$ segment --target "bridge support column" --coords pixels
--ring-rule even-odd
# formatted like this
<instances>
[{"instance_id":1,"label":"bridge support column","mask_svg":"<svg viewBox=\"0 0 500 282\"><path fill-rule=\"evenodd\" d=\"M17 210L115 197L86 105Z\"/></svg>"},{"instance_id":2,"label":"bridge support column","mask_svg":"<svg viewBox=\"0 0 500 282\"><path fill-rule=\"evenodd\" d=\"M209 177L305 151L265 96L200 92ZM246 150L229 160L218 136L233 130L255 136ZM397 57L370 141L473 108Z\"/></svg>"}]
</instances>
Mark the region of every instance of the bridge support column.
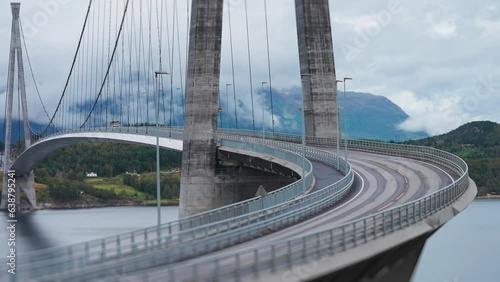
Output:
<instances>
[{"instance_id":1,"label":"bridge support column","mask_svg":"<svg viewBox=\"0 0 500 282\"><path fill-rule=\"evenodd\" d=\"M304 111L306 134L309 137L332 138L336 136L337 132L337 116L338 111L337 104L336 78L334 60L332 34L328 0L295 0L296 18L298 37L304 106Z\"/></svg>"},{"instance_id":2,"label":"bridge support column","mask_svg":"<svg viewBox=\"0 0 500 282\"><path fill-rule=\"evenodd\" d=\"M20 8L20 3L11 3L11 7L13 19L12 21L11 40L9 60L7 89L6 102L5 140L5 145L3 165L3 179L2 200L0 204L0 209L7 209L7 188L8 171L10 167L10 149L12 130L12 112L15 84L14 86L16 58L17 58L18 86L22 106L24 131L24 148L28 148L31 144L29 124L24 72L24 67L22 53L20 26L19 20ZM34 193L34 183L33 186L33 197L37 198ZM32 207L36 207L36 199L32 203L35 203ZM25 190L27 195L32 192ZM30 175L33 179L33 174L31 171Z\"/></svg>"},{"instance_id":3,"label":"bridge support column","mask_svg":"<svg viewBox=\"0 0 500 282\"><path fill-rule=\"evenodd\" d=\"M218 207L222 205L221 198L223 191L215 182L215 171L217 162L216 147L216 137L219 89L223 8L224 0L193 0L192 7L188 64L186 83L185 123L184 129L183 158L179 214L183 217L195 214Z\"/></svg>"},{"instance_id":4,"label":"bridge support column","mask_svg":"<svg viewBox=\"0 0 500 282\"><path fill-rule=\"evenodd\" d=\"M19 191L20 188L25 194L29 202L33 208L36 208L37 204L36 203L36 195L35 188L34 173L31 171L28 176L24 175L16 178L16 187Z\"/></svg>"}]
</instances>

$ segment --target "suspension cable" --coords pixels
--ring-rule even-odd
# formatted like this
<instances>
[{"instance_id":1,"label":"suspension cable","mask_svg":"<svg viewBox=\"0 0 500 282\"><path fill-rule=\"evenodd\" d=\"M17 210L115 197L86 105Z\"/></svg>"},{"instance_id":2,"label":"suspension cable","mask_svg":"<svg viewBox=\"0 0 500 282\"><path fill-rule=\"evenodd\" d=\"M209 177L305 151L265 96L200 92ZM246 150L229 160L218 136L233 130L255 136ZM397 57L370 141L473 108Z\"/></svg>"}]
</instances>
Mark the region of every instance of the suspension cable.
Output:
<instances>
[{"instance_id":1,"label":"suspension cable","mask_svg":"<svg viewBox=\"0 0 500 282\"><path fill-rule=\"evenodd\" d=\"M20 24L21 35L24 48L30 71L38 97L40 101L45 114L48 119L49 121L50 119L50 117L41 97L40 93L34 74L30 58L26 44L26 40L25 39L23 30L22 25L20 20L19 24Z\"/></svg>"},{"instance_id":2,"label":"suspension cable","mask_svg":"<svg viewBox=\"0 0 500 282\"><path fill-rule=\"evenodd\" d=\"M98 100L97 100L101 95L107 79L109 75L110 70L116 51L120 37L127 12L130 0L127 0L124 11L118 35L115 44L111 58L110 62L109 62L105 76L100 88L97 99L95 100L91 110L89 114L87 116L84 122L79 128L83 128L89 119L95 108Z\"/></svg>"},{"instance_id":3,"label":"suspension cable","mask_svg":"<svg viewBox=\"0 0 500 282\"><path fill-rule=\"evenodd\" d=\"M72 65L62 94L55 111L49 123L45 129L43 130L42 134L46 132L49 128L53 122L54 119L58 111L66 92L75 64L79 51L82 40L86 27L88 20L88 18L92 4L92 0L89 0L89 3L84 23L81 33L77 49L74 56Z\"/></svg>"}]
</instances>

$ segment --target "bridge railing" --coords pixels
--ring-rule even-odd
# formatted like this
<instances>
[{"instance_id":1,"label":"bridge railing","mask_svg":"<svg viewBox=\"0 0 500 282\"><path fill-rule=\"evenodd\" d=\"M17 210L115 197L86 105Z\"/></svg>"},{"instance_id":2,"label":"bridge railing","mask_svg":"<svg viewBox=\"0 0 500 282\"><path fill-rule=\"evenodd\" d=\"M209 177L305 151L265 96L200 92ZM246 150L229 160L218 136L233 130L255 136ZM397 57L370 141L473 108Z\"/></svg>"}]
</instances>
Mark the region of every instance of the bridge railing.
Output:
<instances>
[{"instance_id":1,"label":"bridge railing","mask_svg":"<svg viewBox=\"0 0 500 282\"><path fill-rule=\"evenodd\" d=\"M48 265L58 265L58 269L64 271L78 267L82 268L86 265L80 263L84 261L102 262L115 256L135 253L149 249L156 249L159 243L164 247L170 247L168 254L163 256L167 260L180 259L188 253L193 241L197 242L205 237L209 237L217 233L232 231L236 225L240 233L244 226L250 226L251 234L265 233L270 231L263 224L270 219L274 220L272 225L276 228L290 223L290 216L296 221L305 216L310 215L312 211L317 212L326 205L330 205L339 200L347 193L353 179L352 172L348 168L349 174L340 181L335 183L315 194L295 200L291 203L276 206L273 202L253 201L260 204L253 206L254 210L263 209L268 205L275 206L265 210L265 212L256 212L225 220L221 219L215 223L203 225L197 228L193 228L181 231L173 236L164 236L158 241L154 235L156 231L154 227L149 229L153 233L149 240L145 231L143 240L138 240L134 243L134 237L130 238L126 236L113 236L106 239L80 244L70 246L63 252L58 254L56 258L46 259L38 263L34 262L31 266L34 275L41 275L36 269L42 272L52 269ZM257 151L255 148L270 148L274 151L281 151L289 156L287 152L265 145L239 140L228 140L222 139L222 145L234 148ZM307 157L334 166L339 159L332 154L309 148L306 153ZM318 203L314 209L304 209L304 206L312 205ZM224 240L219 237L217 246L225 245ZM302 157L293 159L297 164L302 163ZM36 254L29 256L34 260L42 258ZM260 223L260 231L254 228L256 223ZM297 208L304 211L303 215L297 212ZM179 254L175 255L174 249L180 250ZM289 195L291 197L296 196L296 192ZM197 250L206 250L200 246ZM347 167L342 161L342 168ZM271 154L264 149L263 153ZM288 216L283 220L284 213ZM142 235L139 230L138 238ZM246 236L238 236L239 239Z\"/></svg>"},{"instance_id":2,"label":"bridge railing","mask_svg":"<svg viewBox=\"0 0 500 282\"><path fill-rule=\"evenodd\" d=\"M325 256L331 256L392 233L417 223L423 220L454 203L467 189L469 185L467 164L457 156L432 148L405 145L389 144L365 141L357 141L350 144L360 150L417 158L440 163L459 172L460 177L451 184L431 194L406 204L327 229L291 239L249 248L237 252L196 259L166 266L159 270L135 273L131 276L153 280L168 276L169 281L186 280L195 281L208 280L223 281L249 279L280 270L291 269L306 264L310 265ZM290 270L283 278L288 279L296 278Z\"/></svg>"},{"instance_id":3,"label":"bridge railing","mask_svg":"<svg viewBox=\"0 0 500 282\"><path fill-rule=\"evenodd\" d=\"M447 166L459 172L464 171L465 162L455 155L428 147L390 143L361 140L351 140L347 140L348 149L353 150L405 157L430 161ZM299 148L293 145L301 142L301 136L292 134L280 133L270 133L269 131L263 139L269 144L273 144L271 140L290 142L288 143L273 143L279 146L286 144L290 147ZM306 137L306 142L308 146L315 146L336 147L337 143L335 138ZM220 131L227 134L233 138L238 135L241 139L245 137L263 138L260 132L245 130L221 129ZM339 145L342 149L345 145L345 140L340 138Z\"/></svg>"},{"instance_id":4,"label":"bridge railing","mask_svg":"<svg viewBox=\"0 0 500 282\"><path fill-rule=\"evenodd\" d=\"M134 271L164 263L171 263L200 255L242 242L290 225L321 211L337 202L348 193L353 181L353 173L347 163L348 175L339 181L317 191L287 202L254 212L181 231L173 236L163 236L160 241L152 239L146 244L121 245L120 249L108 253L104 258L99 251L91 251L84 257L58 258L49 262L53 266L57 265L57 269L52 269L52 273L58 273L45 278L70 279L82 278L92 280L115 270L121 270ZM333 154L309 148L307 153L309 158L334 166L337 162L337 157ZM32 279L47 274L47 260L40 264L30 265ZM246 147L254 145L249 141ZM91 263L81 263L80 259ZM347 166L342 160L342 167ZM116 260L122 256L121 261Z\"/></svg>"},{"instance_id":5,"label":"bridge railing","mask_svg":"<svg viewBox=\"0 0 500 282\"><path fill-rule=\"evenodd\" d=\"M306 176L302 179L279 189L271 192L265 197L257 197L230 205L164 224L161 225L161 236L172 235L179 232L197 227L204 224L208 224L235 217L254 211L270 207L289 200L303 193L305 189L310 186L313 180L312 169L312 165L308 160L302 161L302 157L295 153L266 145L254 143L245 143L241 141L233 140L221 140L222 144L226 146L260 153L286 160L300 166L305 165ZM149 243L158 239L157 227L154 227L138 230L87 242L32 252L28 255L23 257L19 264L31 264L41 260L47 260L53 257L74 257L79 256L86 257L93 252L99 252L104 257L116 253L118 248L124 251L123 246L135 246L141 242L147 248ZM171 134L172 137L182 138L182 133L176 132L164 132L160 131L160 135L164 135ZM144 134L139 130L133 132L139 134ZM118 130L114 132L127 133ZM301 183L305 180L305 186Z\"/></svg>"}]
</instances>

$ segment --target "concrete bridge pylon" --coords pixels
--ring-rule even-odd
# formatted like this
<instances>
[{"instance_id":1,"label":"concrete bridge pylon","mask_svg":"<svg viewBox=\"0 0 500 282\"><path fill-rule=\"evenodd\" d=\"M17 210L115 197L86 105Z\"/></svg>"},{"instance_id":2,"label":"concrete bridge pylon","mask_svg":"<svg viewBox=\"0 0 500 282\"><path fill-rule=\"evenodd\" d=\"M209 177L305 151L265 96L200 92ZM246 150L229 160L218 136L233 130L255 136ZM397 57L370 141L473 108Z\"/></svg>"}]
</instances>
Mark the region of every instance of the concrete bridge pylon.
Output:
<instances>
[{"instance_id":1,"label":"concrete bridge pylon","mask_svg":"<svg viewBox=\"0 0 500 282\"><path fill-rule=\"evenodd\" d=\"M333 48L333 39L328 0L295 0L296 19L299 50L301 79L303 87L304 114L306 134L308 137L331 138L335 137L337 133L337 117L338 113L336 75Z\"/></svg>"},{"instance_id":2,"label":"concrete bridge pylon","mask_svg":"<svg viewBox=\"0 0 500 282\"><path fill-rule=\"evenodd\" d=\"M12 17L13 15L10 50L8 72L6 103L5 145L3 167L2 199L0 205L0 209L6 209L7 207L9 170L11 162L10 158L11 148L12 124L13 98L14 98L16 63L17 62L18 87L21 100L21 104L23 117L24 141L24 149L31 145L27 103L22 50L20 27L19 17L20 11L20 3L11 3ZM32 171L27 175L16 175L14 179L16 180L16 200L19 205L20 199L19 188L24 191L33 207L36 207L36 200L34 182L34 175Z\"/></svg>"},{"instance_id":3,"label":"concrete bridge pylon","mask_svg":"<svg viewBox=\"0 0 500 282\"><path fill-rule=\"evenodd\" d=\"M180 218L213 209L222 205L223 192L221 187L216 184L217 149L216 138L220 73L221 55L221 45L223 18L223 0L193 0L192 4L189 51L186 82L185 117L183 148L183 159L179 211Z\"/></svg>"}]
</instances>

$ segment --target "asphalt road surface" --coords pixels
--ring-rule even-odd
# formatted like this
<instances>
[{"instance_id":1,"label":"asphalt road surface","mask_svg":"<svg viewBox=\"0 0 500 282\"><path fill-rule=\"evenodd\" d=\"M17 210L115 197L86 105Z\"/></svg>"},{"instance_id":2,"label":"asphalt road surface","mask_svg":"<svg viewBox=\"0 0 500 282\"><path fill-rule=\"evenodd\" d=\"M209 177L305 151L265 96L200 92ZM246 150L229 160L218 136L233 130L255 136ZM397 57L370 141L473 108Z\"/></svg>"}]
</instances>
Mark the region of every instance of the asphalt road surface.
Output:
<instances>
[{"instance_id":1,"label":"asphalt road surface","mask_svg":"<svg viewBox=\"0 0 500 282\"><path fill-rule=\"evenodd\" d=\"M195 259L196 260L205 259L210 260L222 254L238 252L262 244L266 244L280 240L288 239L328 228L418 199L426 195L445 187L458 177L457 173L449 169L418 160L360 152L348 152L348 159L355 172L355 180L353 190L341 201L328 210L315 217L265 236L218 251ZM316 180L314 190L321 189L337 180L342 178L335 169L313 161L314 173ZM182 263L185 267L187 280L193 274L189 272L190 264L189 260ZM200 269L199 273L202 278L204 272L213 273L210 269ZM151 273L156 271L162 273L162 267L147 270ZM221 261L221 268L224 269L224 261ZM242 262L246 259L241 257Z\"/></svg>"}]
</instances>

